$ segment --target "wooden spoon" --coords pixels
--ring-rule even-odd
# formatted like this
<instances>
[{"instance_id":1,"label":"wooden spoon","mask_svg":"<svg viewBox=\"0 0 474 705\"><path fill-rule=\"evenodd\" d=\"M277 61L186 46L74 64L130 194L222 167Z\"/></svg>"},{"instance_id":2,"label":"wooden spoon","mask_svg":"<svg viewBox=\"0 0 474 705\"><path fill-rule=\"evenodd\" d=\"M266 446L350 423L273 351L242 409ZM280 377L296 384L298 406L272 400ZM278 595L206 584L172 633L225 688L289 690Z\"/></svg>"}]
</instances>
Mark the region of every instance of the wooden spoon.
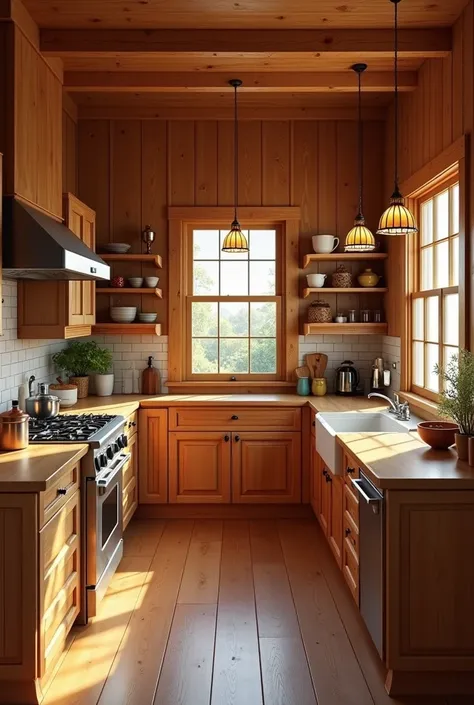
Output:
<instances>
[{"instance_id":1,"label":"wooden spoon","mask_svg":"<svg viewBox=\"0 0 474 705\"><path fill-rule=\"evenodd\" d=\"M306 366L301 366L295 369L295 373L298 378L309 378L311 375L309 368Z\"/></svg>"},{"instance_id":2,"label":"wooden spoon","mask_svg":"<svg viewBox=\"0 0 474 705\"><path fill-rule=\"evenodd\" d=\"M318 377L320 378L324 377L324 374L326 370L328 361L328 357L326 354L322 353L320 355L319 369L318 372Z\"/></svg>"},{"instance_id":3,"label":"wooden spoon","mask_svg":"<svg viewBox=\"0 0 474 705\"><path fill-rule=\"evenodd\" d=\"M315 371L315 367L318 361L319 355L318 353L314 353L310 354L306 354L306 364L308 367L310 371L311 377L314 378L316 377Z\"/></svg>"}]
</instances>

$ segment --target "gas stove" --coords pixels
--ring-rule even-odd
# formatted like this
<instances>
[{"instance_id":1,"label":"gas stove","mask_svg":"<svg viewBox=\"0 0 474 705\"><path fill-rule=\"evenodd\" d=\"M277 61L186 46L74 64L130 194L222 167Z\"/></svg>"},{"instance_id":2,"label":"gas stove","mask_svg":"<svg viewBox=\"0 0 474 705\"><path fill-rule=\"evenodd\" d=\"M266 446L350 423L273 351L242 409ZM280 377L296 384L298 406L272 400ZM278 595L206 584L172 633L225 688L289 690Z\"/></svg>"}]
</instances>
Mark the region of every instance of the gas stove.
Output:
<instances>
[{"instance_id":1,"label":"gas stove","mask_svg":"<svg viewBox=\"0 0 474 705\"><path fill-rule=\"evenodd\" d=\"M61 415L45 420L31 418L29 424L29 440L33 443L87 443L94 448L100 448L107 442L110 437L123 429L124 418L122 416L86 414L80 415Z\"/></svg>"}]
</instances>

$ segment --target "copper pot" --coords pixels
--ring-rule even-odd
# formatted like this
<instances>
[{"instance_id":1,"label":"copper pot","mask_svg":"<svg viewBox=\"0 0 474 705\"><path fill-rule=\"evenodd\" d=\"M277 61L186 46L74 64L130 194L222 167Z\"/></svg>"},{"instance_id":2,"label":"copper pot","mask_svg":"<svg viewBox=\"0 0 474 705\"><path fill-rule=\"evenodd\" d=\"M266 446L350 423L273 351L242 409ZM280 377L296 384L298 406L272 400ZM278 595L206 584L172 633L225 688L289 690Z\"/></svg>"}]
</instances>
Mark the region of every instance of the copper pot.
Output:
<instances>
[{"instance_id":1,"label":"copper pot","mask_svg":"<svg viewBox=\"0 0 474 705\"><path fill-rule=\"evenodd\" d=\"M27 448L29 444L29 416L20 410L18 406L18 401L13 401L11 410L7 412L0 414L0 450L5 451L10 451L21 450Z\"/></svg>"}]
</instances>

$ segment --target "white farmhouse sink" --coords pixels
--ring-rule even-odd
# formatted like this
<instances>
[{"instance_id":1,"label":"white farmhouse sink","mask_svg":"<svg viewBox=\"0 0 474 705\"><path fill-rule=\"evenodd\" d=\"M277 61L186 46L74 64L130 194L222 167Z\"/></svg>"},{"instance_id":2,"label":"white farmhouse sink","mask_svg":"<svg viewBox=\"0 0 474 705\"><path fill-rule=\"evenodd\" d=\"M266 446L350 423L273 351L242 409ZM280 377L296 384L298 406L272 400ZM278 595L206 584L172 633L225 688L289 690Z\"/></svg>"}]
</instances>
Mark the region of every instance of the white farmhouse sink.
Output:
<instances>
[{"instance_id":1,"label":"white farmhouse sink","mask_svg":"<svg viewBox=\"0 0 474 705\"><path fill-rule=\"evenodd\" d=\"M342 464L342 449L336 441L336 434L341 433L407 433L412 430L416 430L416 423L400 421L392 417L386 412L363 413L357 412L340 413L334 412L316 414L316 449L330 471L334 474L340 475L343 471Z\"/></svg>"}]
</instances>

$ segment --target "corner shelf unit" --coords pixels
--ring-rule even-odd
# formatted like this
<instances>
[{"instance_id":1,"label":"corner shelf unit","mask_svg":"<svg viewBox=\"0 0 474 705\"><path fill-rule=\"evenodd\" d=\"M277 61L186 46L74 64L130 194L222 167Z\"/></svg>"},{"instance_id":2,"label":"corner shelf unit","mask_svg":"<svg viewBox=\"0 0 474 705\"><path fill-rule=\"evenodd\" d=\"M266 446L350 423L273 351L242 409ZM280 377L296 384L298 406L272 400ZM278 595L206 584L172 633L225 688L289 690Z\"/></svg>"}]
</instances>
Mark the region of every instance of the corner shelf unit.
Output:
<instances>
[{"instance_id":1,"label":"corner shelf unit","mask_svg":"<svg viewBox=\"0 0 474 705\"><path fill-rule=\"evenodd\" d=\"M388 258L388 254L380 252L376 253L336 253L323 254L317 254L315 253L303 256L302 268L305 269L313 262L327 262L362 261L369 262L384 260Z\"/></svg>"},{"instance_id":2,"label":"corner shelf unit","mask_svg":"<svg viewBox=\"0 0 474 705\"><path fill-rule=\"evenodd\" d=\"M102 335L131 335L135 334L140 335L161 335L161 324L157 323L98 323L92 326L92 333Z\"/></svg>"},{"instance_id":3,"label":"corner shelf unit","mask_svg":"<svg viewBox=\"0 0 474 705\"><path fill-rule=\"evenodd\" d=\"M124 287L120 288L109 288L103 287L97 288L96 286L96 294L117 295L153 295L161 299L163 299L162 290L158 288L150 288L132 287L128 288Z\"/></svg>"},{"instance_id":4,"label":"corner shelf unit","mask_svg":"<svg viewBox=\"0 0 474 705\"><path fill-rule=\"evenodd\" d=\"M388 323L304 323L304 335L333 334L356 335L386 335L388 331Z\"/></svg>"},{"instance_id":5,"label":"corner shelf unit","mask_svg":"<svg viewBox=\"0 0 474 705\"><path fill-rule=\"evenodd\" d=\"M105 254L98 253L101 258L106 262L123 262L136 263L140 262L156 266L158 268L162 268L162 259L160 255L150 254L111 254L103 253Z\"/></svg>"},{"instance_id":6,"label":"corner shelf unit","mask_svg":"<svg viewBox=\"0 0 474 705\"><path fill-rule=\"evenodd\" d=\"M338 288L325 287L321 288L303 288L303 298L307 298L313 294L382 294L387 292L388 288L384 287L378 288L367 287L347 288Z\"/></svg>"}]
</instances>

